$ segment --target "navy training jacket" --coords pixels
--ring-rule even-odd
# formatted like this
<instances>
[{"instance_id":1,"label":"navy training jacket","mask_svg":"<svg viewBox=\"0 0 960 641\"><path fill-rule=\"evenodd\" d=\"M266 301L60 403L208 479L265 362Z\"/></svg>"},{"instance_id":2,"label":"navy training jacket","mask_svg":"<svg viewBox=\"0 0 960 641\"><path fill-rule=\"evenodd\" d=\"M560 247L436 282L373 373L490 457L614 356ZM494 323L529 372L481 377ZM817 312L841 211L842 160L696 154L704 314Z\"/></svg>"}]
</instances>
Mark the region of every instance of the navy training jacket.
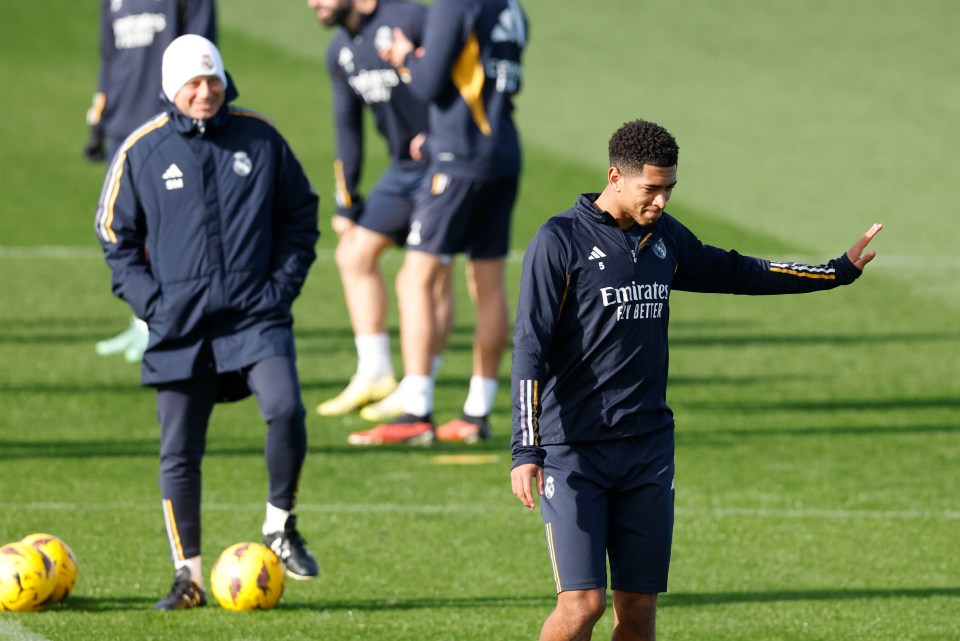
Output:
<instances>
[{"instance_id":1,"label":"navy training jacket","mask_svg":"<svg viewBox=\"0 0 960 641\"><path fill-rule=\"evenodd\" d=\"M112 275L113 293L127 302L138 317L148 322L150 337L142 368L142 382L147 385L187 379L215 372L233 372L272 356L294 356L291 304L298 295L316 254L318 198L295 155L273 124L262 115L226 104L237 95L229 78L227 102L211 120L197 123L169 104L168 110L143 125L126 139L110 165L97 209L96 230Z\"/></svg>"},{"instance_id":2,"label":"navy training jacket","mask_svg":"<svg viewBox=\"0 0 960 641\"><path fill-rule=\"evenodd\" d=\"M90 116L90 124L101 129L107 138L119 142L145 121L164 109L160 90L163 52L174 39L185 34L197 34L217 43L215 0L101 0L100 33L100 65L97 90Z\"/></svg>"},{"instance_id":3,"label":"navy training jacket","mask_svg":"<svg viewBox=\"0 0 960 641\"><path fill-rule=\"evenodd\" d=\"M337 213L355 220L362 213L363 201L356 188L360 182L363 160L363 107L370 107L378 130L387 142L390 158L399 167L412 169L427 164L427 159L413 160L409 153L409 143L416 135L427 132L428 122L427 105L410 91L408 86L402 83L396 70L379 56L379 50L388 47L393 40L393 28L399 28L416 44L420 43L427 10L422 4L405 0L379 0L373 14L362 14L358 33L352 34L344 28L340 29L328 45L326 61L332 84L336 145L335 176Z\"/></svg>"},{"instance_id":4,"label":"navy training jacket","mask_svg":"<svg viewBox=\"0 0 960 641\"><path fill-rule=\"evenodd\" d=\"M514 467L527 463L543 464L544 445L606 440L643 434L673 426L673 414L667 404L669 299L672 290L740 294L784 294L825 290L853 282L861 273L845 255L819 266L773 262L706 245L666 211L633 248L610 213L597 211L593 204L599 194L582 195L571 209L548 220L536 233L524 256L515 328L512 373L513 428L511 447Z\"/></svg>"},{"instance_id":5,"label":"navy training jacket","mask_svg":"<svg viewBox=\"0 0 960 641\"><path fill-rule=\"evenodd\" d=\"M513 119L513 96L520 91L523 72L521 58L529 36L527 20L518 0L434 0L429 9L424 36L422 58L412 52L407 58L401 74L419 98L430 103L428 149L431 159L438 171L454 175L484 179L518 175L522 164L519 137Z\"/></svg>"}]
</instances>

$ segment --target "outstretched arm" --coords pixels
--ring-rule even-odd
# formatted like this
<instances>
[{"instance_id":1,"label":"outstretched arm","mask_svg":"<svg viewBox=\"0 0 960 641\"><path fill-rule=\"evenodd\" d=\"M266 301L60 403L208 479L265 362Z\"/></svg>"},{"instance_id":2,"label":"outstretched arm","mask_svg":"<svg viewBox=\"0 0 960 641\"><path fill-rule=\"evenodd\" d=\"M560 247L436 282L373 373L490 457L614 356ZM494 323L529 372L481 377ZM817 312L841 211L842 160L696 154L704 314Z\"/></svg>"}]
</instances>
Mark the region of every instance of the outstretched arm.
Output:
<instances>
[{"instance_id":1,"label":"outstretched arm","mask_svg":"<svg viewBox=\"0 0 960 641\"><path fill-rule=\"evenodd\" d=\"M883 228L883 223L875 223L846 253L847 257L855 267L862 271L866 265L876 256L876 252L872 250L863 255L863 251L871 241Z\"/></svg>"},{"instance_id":2,"label":"outstretched arm","mask_svg":"<svg viewBox=\"0 0 960 641\"><path fill-rule=\"evenodd\" d=\"M793 294L825 290L852 283L859 278L865 265L877 255L874 251L864 252L867 245L883 227L877 222L848 251L822 265L808 265L803 263L774 261L742 255L733 250L729 251L701 243L689 230L679 224L675 237L678 243L678 265L673 289L683 291L758 295Z\"/></svg>"}]
</instances>

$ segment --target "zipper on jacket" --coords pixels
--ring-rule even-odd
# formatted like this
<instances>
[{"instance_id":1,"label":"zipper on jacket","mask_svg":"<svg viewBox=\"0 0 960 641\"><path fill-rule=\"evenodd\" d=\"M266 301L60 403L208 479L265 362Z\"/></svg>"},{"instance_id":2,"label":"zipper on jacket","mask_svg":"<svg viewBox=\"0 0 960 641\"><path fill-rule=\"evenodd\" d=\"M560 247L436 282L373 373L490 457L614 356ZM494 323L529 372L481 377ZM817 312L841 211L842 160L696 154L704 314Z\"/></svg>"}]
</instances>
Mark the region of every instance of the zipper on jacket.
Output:
<instances>
[{"instance_id":1,"label":"zipper on jacket","mask_svg":"<svg viewBox=\"0 0 960 641\"><path fill-rule=\"evenodd\" d=\"M652 236L652 232L649 232L638 241L636 245L633 249L629 249L629 244L628 247L634 264L637 262L637 256L640 249L650 238ZM625 232L621 229L621 234L626 242L629 240Z\"/></svg>"}]
</instances>

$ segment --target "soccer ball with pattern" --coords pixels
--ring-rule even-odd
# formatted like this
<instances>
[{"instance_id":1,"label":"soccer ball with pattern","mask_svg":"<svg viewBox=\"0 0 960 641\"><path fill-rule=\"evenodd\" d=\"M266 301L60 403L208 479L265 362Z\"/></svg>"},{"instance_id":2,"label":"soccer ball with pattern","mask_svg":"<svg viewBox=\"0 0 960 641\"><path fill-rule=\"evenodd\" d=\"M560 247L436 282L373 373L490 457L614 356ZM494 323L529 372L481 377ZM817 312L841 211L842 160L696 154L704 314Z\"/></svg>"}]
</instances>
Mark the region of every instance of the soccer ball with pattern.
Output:
<instances>
[{"instance_id":1,"label":"soccer ball with pattern","mask_svg":"<svg viewBox=\"0 0 960 641\"><path fill-rule=\"evenodd\" d=\"M42 553L30 546L19 542L13 542L0 547L0 610L21 611L39 610L49 605L51 596L57 585L57 570L53 562Z\"/></svg>"},{"instance_id":2,"label":"soccer ball with pattern","mask_svg":"<svg viewBox=\"0 0 960 641\"><path fill-rule=\"evenodd\" d=\"M50 598L50 603L58 603L67 597L73 589L76 583L78 574L78 568L75 556L69 546L61 539L53 535L42 533L34 533L21 540L23 544L30 546L47 556L57 568L57 584Z\"/></svg>"},{"instance_id":3,"label":"soccer ball with pattern","mask_svg":"<svg viewBox=\"0 0 960 641\"><path fill-rule=\"evenodd\" d=\"M210 579L212 593L223 608L237 611L272 608L277 604L283 592L285 579L283 568L276 554L262 544L245 542L233 545L224 550L217 559L212 569Z\"/></svg>"}]
</instances>

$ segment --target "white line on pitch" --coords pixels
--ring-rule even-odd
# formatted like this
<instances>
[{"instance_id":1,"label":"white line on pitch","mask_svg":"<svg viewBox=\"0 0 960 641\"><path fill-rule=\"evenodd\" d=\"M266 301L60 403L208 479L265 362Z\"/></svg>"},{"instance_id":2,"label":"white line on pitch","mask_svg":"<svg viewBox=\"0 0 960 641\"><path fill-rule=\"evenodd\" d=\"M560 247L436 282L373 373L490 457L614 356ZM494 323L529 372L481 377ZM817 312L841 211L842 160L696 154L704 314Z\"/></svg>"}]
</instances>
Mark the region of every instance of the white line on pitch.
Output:
<instances>
[{"instance_id":1,"label":"white line on pitch","mask_svg":"<svg viewBox=\"0 0 960 641\"><path fill-rule=\"evenodd\" d=\"M102 252L97 246L0 246L0 259L102 259ZM888 268L943 269L960 269L960 256L950 255L927 256L923 255L895 255L883 254L875 265ZM817 264L826 260L823 256L794 256L788 259L792 260ZM334 257L334 250L330 248L318 248L317 259L323 261L332 261ZM511 250L507 261L514 262L522 260L523 250ZM386 255L387 260L403 256L401 250Z\"/></svg>"},{"instance_id":2,"label":"white line on pitch","mask_svg":"<svg viewBox=\"0 0 960 641\"><path fill-rule=\"evenodd\" d=\"M0 259L42 259L59 260L92 259L102 260L103 253L98 247L80 246L0 246ZM318 260L328 262L334 261L334 250L330 248L318 248L316 251ZM508 262L519 262L522 258L523 254L522 250L512 250L508 257ZM385 253L385 260L399 260L403 255L402 251L398 251Z\"/></svg>"},{"instance_id":3,"label":"white line on pitch","mask_svg":"<svg viewBox=\"0 0 960 641\"><path fill-rule=\"evenodd\" d=\"M802 508L756 508L734 507L697 508L677 507L676 514L684 516L737 517L784 518L902 520L960 520L960 510L870 510ZM513 508L499 506L495 507L472 504L412 504L390 503L362 504L320 504L302 503L297 506L297 512L324 513L397 513L424 514L505 512ZM0 503L0 509L42 510L49 511L156 511L160 509L150 504L38 502L34 503ZM211 511L261 510L262 504L205 503L202 509Z\"/></svg>"},{"instance_id":4,"label":"white line on pitch","mask_svg":"<svg viewBox=\"0 0 960 641\"><path fill-rule=\"evenodd\" d=\"M6 621L0 618L0 639L12 641L50 641L45 637L40 635L32 631L15 621Z\"/></svg>"}]
</instances>

